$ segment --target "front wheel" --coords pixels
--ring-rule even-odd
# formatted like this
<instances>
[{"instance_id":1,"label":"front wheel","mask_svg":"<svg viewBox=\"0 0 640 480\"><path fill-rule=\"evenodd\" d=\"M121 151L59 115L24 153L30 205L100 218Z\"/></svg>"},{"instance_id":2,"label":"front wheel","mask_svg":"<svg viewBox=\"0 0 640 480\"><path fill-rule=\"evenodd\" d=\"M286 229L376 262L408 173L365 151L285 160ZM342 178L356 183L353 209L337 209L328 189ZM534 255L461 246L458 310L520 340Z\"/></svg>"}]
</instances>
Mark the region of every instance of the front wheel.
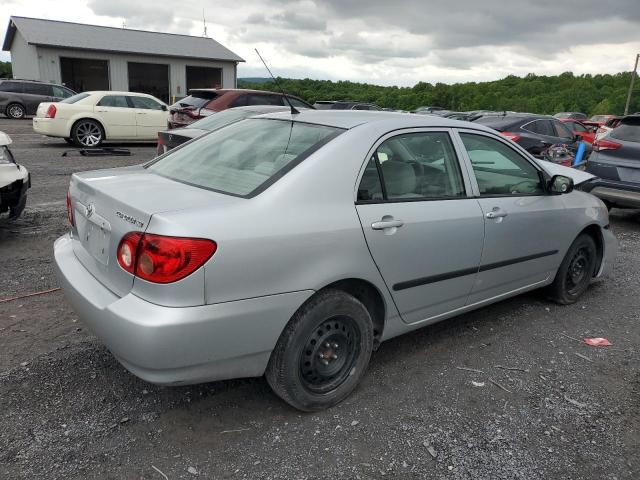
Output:
<instances>
[{"instance_id":1,"label":"front wheel","mask_svg":"<svg viewBox=\"0 0 640 480\"><path fill-rule=\"evenodd\" d=\"M73 141L78 145L82 147L96 147L100 145L104 139L104 133L100 124L92 119L85 119L77 122L73 127L71 132Z\"/></svg>"},{"instance_id":2,"label":"front wheel","mask_svg":"<svg viewBox=\"0 0 640 480\"><path fill-rule=\"evenodd\" d=\"M569 249L559 268L553 283L549 286L549 292L552 299L558 303L563 305L575 303L587 288L595 272L597 256L597 250L595 242L591 236L586 234L582 234L578 236Z\"/></svg>"},{"instance_id":3,"label":"front wheel","mask_svg":"<svg viewBox=\"0 0 640 480\"><path fill-rule=\"evenodd\" d=\"M266 379L276 394L295 408L308 412L326 409L344 400L354 389L364 374L369 362L373 346L373 329L371 316L366 308L360 301L344 292L336 290L327 290L316 295L296 312L281 335L271 356L266 372Z\"/></svg>"}]
</instances>

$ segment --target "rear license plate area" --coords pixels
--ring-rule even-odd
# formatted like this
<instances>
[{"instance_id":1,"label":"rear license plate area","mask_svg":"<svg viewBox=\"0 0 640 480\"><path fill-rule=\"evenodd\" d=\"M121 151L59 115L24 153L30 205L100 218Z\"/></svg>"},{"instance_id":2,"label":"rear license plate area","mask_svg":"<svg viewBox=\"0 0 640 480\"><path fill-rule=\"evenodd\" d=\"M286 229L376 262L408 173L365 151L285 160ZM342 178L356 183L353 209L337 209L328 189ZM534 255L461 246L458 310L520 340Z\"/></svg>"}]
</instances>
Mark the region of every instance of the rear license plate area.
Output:
<instances>
[{"instance_id":1,"label":"rear license plate area","mask_svg":"<svg viewBox=\"0 0 640 480\"><path fill-rule=\"evenodd\" d=\"M81 244L87 252L99 262L104 265L108 265L110 237L110 224L105 220L97 215L93 215L89 218L83 215L78 215L76 221Z\"/></svg>"}]
</instances>

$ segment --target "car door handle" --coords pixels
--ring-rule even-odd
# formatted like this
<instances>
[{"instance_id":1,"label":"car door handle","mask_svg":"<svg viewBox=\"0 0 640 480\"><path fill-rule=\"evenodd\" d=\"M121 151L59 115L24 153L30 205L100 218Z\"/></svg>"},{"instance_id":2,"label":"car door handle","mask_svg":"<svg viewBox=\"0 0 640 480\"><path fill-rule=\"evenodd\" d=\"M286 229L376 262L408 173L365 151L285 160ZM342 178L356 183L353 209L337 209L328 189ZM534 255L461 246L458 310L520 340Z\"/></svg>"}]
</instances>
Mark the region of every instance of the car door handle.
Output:
<instances>
[{"instance_id":1,"label":"car door handle","mask_svg":"<svg viewBox=\"0 0 640 480\"><path fill-rule=\"evenodd\" d=\"M502 218L508 216L508 214L506 211L499 209L495 209L491 211L486 213L485 217L489 219L493 219Z\"/></svg>"},{"instance_id":2,"label":"car door handle","mask_svg":"<svg viewBox=\"0 0 640 480\"><path fill-rule=\"evenodd\" d=\"M398 228L404 226L404 222L401 220L383 220L381 221L373 222L370 227L374 230L382 230L392 228Z\"/></svg>"},{"instance_id":3,"label":"car door handle","mask_svg":"<svg viewBox=\"0 0 640 480\"><path fill-rule=\"evenodd\" d=\"M139 115L146 115L146 112L135 112Z\"/></svg>"}]
</instances>

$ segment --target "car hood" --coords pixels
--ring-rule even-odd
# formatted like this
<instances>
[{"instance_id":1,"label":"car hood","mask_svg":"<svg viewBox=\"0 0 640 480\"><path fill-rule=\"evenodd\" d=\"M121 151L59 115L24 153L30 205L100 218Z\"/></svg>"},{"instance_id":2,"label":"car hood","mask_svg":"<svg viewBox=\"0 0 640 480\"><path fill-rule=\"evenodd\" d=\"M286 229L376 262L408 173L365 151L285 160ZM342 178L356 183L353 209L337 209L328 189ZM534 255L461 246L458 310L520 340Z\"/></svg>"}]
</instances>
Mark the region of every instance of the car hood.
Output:
<instances>
[{"instance_id":1,"label":"car hood","mask_svg":"<svg viewBox=\"0 0 640 480\"><path fill-rule=\"evenodd\" d=\"M595 177L592 174L579 170L550 162L544 160L536 159L536 161L550 176L558 175L562 175L573 179L574 185L578 185Z\"/></svg>"}]
</instances>

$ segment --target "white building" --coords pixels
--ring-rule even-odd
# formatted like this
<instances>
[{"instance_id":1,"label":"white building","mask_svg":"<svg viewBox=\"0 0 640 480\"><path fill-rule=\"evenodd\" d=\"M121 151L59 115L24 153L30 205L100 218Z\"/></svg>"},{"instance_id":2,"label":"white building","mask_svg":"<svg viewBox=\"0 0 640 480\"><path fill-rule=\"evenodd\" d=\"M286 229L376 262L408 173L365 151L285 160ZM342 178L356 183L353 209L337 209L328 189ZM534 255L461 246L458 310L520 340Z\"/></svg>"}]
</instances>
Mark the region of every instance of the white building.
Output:
<instances>
[{"instance_id":1,"label":"white building","mask_svg":"<svg viewBox=\"0 0 640 480\"><path fill-rule=\"evenodd\" d=\"M11 16L2 49L11 53L12 69L14 78L28 79L61 83L78 92L92 90L113 90L149 93L171 103L175 97L185 97L190 88L235 88L237 77L237 63L245 61L224 46L210 38L90 25L58 21Z\"/></svg>"}]
</instances>

